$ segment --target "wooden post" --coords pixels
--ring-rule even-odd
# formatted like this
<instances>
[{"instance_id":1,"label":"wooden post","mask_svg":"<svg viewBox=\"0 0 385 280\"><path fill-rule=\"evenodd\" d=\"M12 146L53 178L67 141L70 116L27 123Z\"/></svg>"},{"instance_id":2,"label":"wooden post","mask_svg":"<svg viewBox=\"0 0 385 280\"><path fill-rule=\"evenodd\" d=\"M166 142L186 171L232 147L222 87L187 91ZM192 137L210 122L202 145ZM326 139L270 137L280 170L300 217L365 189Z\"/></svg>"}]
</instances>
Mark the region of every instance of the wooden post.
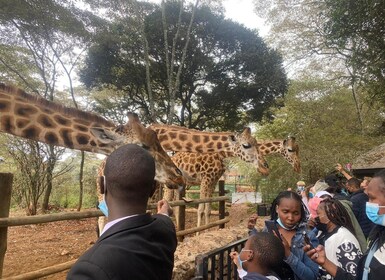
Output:
<instances>
[{"instance_id":1,"label":"wooden post","mask_svg":"<svg viewBox=\"0 0 385 280\"><path fill-rule=\"evenodd\" d=\"M177 216L177 231L181 231L185 230L185 209L186 209L185 205L182 205L178 207L178 210L176 214ZM185 189L184 187L180 192L177 192L177 200L181 200L186 194ZM184 236L179 236L178 239L179 242L183 242Z\"/></svg>"},{"instance_id":2,"label":"wooden post","mask_svg":"<svg viewBox=\"0 0 385 280\"><path fill-rule=\"evenodd\" d=\"M11 199L11 194L13 178L13 174L9 173L0 173L0 194L1 192L0 199L0 218L9 218L10 203ZM0 227L0 278L2 278L4 260L7 247L7 235L8 227Z\"/></svg>"},{"instance_id":3,"label":"wooden post","mask_svg":"<svg viewBox=\"0 0 385 280\"><path fill-rule=\"evenodd\" d=\"M225 201L220 201L219 204L219 219L224 219L225 217ZM224 186L225 186L225 182L224 180L220 180L218 183L219 191L219 196L223 196L225 195L225 191ZM219 228L224 228L225 225L220 223Z\"/></svg>"}]
</instances>

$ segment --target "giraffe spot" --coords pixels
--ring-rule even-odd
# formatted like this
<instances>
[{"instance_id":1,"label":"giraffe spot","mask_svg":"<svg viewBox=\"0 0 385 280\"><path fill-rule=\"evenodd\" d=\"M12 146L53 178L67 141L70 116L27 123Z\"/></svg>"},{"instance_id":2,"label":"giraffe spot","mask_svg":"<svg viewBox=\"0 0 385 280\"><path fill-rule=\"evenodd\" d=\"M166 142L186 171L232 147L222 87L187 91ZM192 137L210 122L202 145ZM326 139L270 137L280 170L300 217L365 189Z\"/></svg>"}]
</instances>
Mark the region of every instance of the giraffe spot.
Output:
<instances>
[{"instance_id":1,"label":"giraffe spot","mask_svg":"<svg viewBox=\"0 0 385 280\"><path fill-rule=\"evenodd\" d=\"M202 145L197 145L195 149L197 153L198 152L203 152L203 148Z\"/></svg>"},{"instance_id":2,"label":"giraffe spot","mask_svg":"<svg viewBox=\"0 0 385 280\"><path fill-rule=\"evenodd\" d=\"M63 140L65 147L72 148L74 147L71 134L72 134L72 131L68 129L61 129L59 132L60 136Z\"/></svg>"},{"instance_id":3,"label":"giraffe spot","mask_svg":"<svg viewBox=\"0 0 385 280\"><path fill-rule=\"evenodd\" d=\"M220 136L218 135L213 135L212 138L212 140L216 141L220 139Z\"/></svg>"},{"instance_id":4,"label":"giraffe spot","mask_svg":"<svg viewBox=\"0 0 385 280\"><path fill-rule=\"evenodd\" d=\"M10 105L10 103L5 101L1 101L3 102L0 102L0 111L5 112L9 111Z\"/></svg>"},{"instance_id":5,"label":"giraffe spot","mask_svg":"<svg viewBox=\"0 0 385 280\"><path fill-rule=\"evenodd\" d=\"M88 138L89 138L88 136L83 134L80 134L76 136L76 141L77 139L78 144L83 145L87 144L88 142Z\"/></svg>"},{"instance_id":6,"label":"giraffe spot","mask_svg":"<svg viewBox=\"0 0 385 280\"><path fill-rule=\"evenodd\" d=\"M214 147L214 142L210 142L207 144L207 148L209 149L213 149Z\"/></svg>"},{"instance_id":7,"label":"giraffe spot","mask_svg":"<svg viewBox=\"0 0 385 280\"><path fill-rule=\"evenodd\" d=\"M206 143L210 141L210 137L208 135L204 135L203 137L203 141Z\"/></svg>"},{"instance_id":8,"label":"giraffe spot","mask_svg":"<svg viewBox=\"0 0 385 280\"><path fill-rule=\"evenodd\" d=\"M16 126L19 128L23 128L27 126L29 124L29 120L27 119L18 119L16 122Z\"/></svg>"},{"instance_id":9,"label":"giraffe spot","mask_svg":"<svg viewBox=\"0 0 385 280\"><path fill-rule=\"evenodd\" d=\"M70 124L70 121L66 119L59 115L55 115L54 118L54 120L58 122L60 125L67 126Z\"/></svg>"},{"instance_id":10,"label":"giraffe spot","mask_svg":"<svg viewBox=\"0 0 385 280\"><path fill-rule=\"evenodd\" d=\"M38 112L37 109L31 106L22 105L18 104L16 104L15 107L16 114L19 116L23 116L28 117L33 114L36 114Z\"/></svg>"},{"instance_id":11,"label":"giraffe spot","mask_svg":"<svg viewBox=\"0 0 385 280\"><path fill-rule=\"evenodd\" d=\"M201 139L200 135L193 135L192 138L193 142L198 143L200 143Z\"/></svg>"},{"instance_id":12,"label":"giraffe spot","mask_svg":"<svg viewBox=\"0 0 385 280\"><path fill-rule=\"evenodd\" d=\"M185 134L179 134L179 140L182 141L186 141L187 139L187 135Z\"/></svg>"},{"instance_id":13,"label":"giraffe spot","mask_svg":"<svg viewBox=\"0 0 385 280\"><path fill-rule=\"evenodd\" d=\"M48 115L52 115L54 112L51 110L47 108L43 108L42 111L42 112L47 114Z\"/></svg>"},{"instance_id":14,"label":"giraffe spot","mask_svg":"<svg viewBox=\"0 0 385 280\"><path fill-rule=\"evenodd\" d=\"M81 125L76 125L78 124L74 125L74 129L80 131L84 132L88 132L88 127Z\"/></svg>"},{"instance_id":15,"label":"giraffe spot","mask_svg":"<svg viewBox=\"0 0 385 280\"><path fill-rule=\"evenodd\" d=\"M225 141L224 142L228 141L228 137L224 135L222 136L221 137L221 141Z\"/></svg>"},{"instance_id":16,"label":"giraffe spot","mask_svg":"<svg viewBox=\"0 0 385 280\"><path fill-rule=\"evenodd\" d=\"M179 142L175 141L173 141L172 144L175 149L172 150L181 150L182 148L181 144Z\"/></svg>"},{"instance_id":17,"label":"giraffe spot","mask_svg":"<svg viewBox=\"0 0 385 280\"><path fill-rule=\"evenodd\" d=\"M171 139L173 139L177 138L177 133L173 132L170 132L169 135Z\"/></svg>"},{"instance_id":18,"label":"giraffe spot","mask_svg":"<svg viewBox=\"0 0 385 280\"><path fill-rule=\"evenodd\" d=\"M182 158L182 159L184 163L188 163L189 159L186 157L184 158Z\"/></svg>"},{"instance_id":19,"label":"giraffe spot","mask_svg":"<svg viewBox=\"0 0 385 280\"><path fill-rule=\"evenodd\" d=\"M94 140L91 140L90 143L91 146L96 146L96 144Z\"/></svg>"},{"instance_id":20,"label":"giraffe spot","mask_svg":"<svg viewBox=\"0 0 385 280\"><path fill-rule=\"evenodd\" d=\"M192 151L193 149L193 144L191 142L187 142L185 145L185 146L188 151Z\"/></svg>"},{"instance_id":21,"label":"giraffe spot","mask_svg":"<svg viewBox=\"0 0 385 280\"><path fill-rule=\"evenodd\" d=\"M22 136L29 139L36 139L38 136L41 130L39 128L35 127L31 127L24 129L22 132Z\"/></svg>"},{"instance_id":22,"label":"giraffe spot","mask_svg":"<svg viewBox=\"0 0 385 280\"><path fill-rule=\"evenodd\" d=\"M272 145L272 143L266 143L267 148L268 147L271 147Z\"/></svg>"},{"instance_id":23,"label":"giraffe spot","mask_svg":"<svg viewBox=\"0 0 385 280\"><path fill-rule=\"evenodd\" d=\"M37 120L37 122L42 124L44 126L42 127L48 128L52 128L56 126L52 119L49 116L45 115L40 115Z\"/></svg>"},{"instance_id":24,"label":"giraffe spot","mask_svg":"<svg viewBox=\"0 0 385 280\"><path fill-rule=\"evenodd\" d=\"M217 148L218 150L222 149L222 146L223 148L222 142L217 142Z\"/></svg>"},{"instance_id":25,"label":"giraffe spot","mask_svg":"<svg viewBox=\"0 0 385 280\"><path fill-rule=\"evenodd\" d=\"M13 124L12 125L13 121L13 118L10 116L6 116L1 118L1 130L3 130L7 132L11 132L14 131L15 128Z\"/></svg>"},{"instance_id":26,"label":"giraffe spot","mask_svg":"<svg viewBox=\"0 0 385 280\"><path fill-rule=\"evenodd\" d=\"M56 134L52 132L48 132L44 135L46 136L44 137L47 143L50 144L57 144L58 142L58 138Z\"/></svg>"}]
</instances>

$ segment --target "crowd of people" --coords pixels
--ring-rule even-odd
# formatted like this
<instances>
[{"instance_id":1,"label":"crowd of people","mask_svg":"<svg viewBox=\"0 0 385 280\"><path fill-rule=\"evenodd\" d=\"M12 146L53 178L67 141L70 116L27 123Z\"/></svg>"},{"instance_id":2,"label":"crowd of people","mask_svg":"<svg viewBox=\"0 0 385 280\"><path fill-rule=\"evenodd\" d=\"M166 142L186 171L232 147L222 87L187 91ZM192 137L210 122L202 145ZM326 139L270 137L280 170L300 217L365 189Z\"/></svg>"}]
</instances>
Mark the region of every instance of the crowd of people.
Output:
<instances>
[{"instance_id":1,"label":"crowd of people","mask_svg":"<svg viewBox=\"0 0 385 280\"><path fill-rule=\"evenodd\" d=\"M293 279L297 280L328 279L366 279L374 280L384 279L385 271L385 170L376 173L373 178L365 177L363 181L353 177L343 168L341 164L336 164L336 171L343 176L344 181L334 174L326 177L308 186L302 181L297 182L296 190L289 189L280 193L272 203L271 212L271 219L265 222L265 226L262 231L271 235L274 240L264 240L271 243L267 247L271 248L270 253L277 249L277 255L283 251L283 257L277 259L267 267L276 267L272 270L260 269L263 248L254 248L253 252L243 253L232 252L230 256L237 267L238 274L241 279ZM255 227L258 217L255 213L249 218L248 225L249 237L248 242L258 237L260 233ZM260 258L249 258L254 254L258 254ZM251 266L248 262L260 262Z\"/></svg>"},{"instance_id":2,"label":"crowd of people","mask_svg":"<svg viewBox=\"0 0 385 280\"><path fill-rule=\"evenodd\" d=\"M311 280L316 279L383 279L385 272L385 170L361 181L351 176L338 164L336 170L346 177L346 182L343 186L334 174L307 186L304 181L298 181L296 190L287 190L280 193L272 203L270 220L265 220L265 227L259 232L255 226L258 216L254 213L249 219L248 224L249 238L240 252L232 251L230 255L237 269L239 277L244 280L263 279ZM67 279L171 279L177 242L175 227L170 217L172 210L166 200L158 201L158 213L154 215L147 213L147 202L155 190L155 162L151 155L138 145L129 144L116 149L107 159L103 176L99 177L100 190L105 199L104 213L108 217L108 222L99 238L93 246L77 260L67 275Z\"/></svg>"}]
</instances>

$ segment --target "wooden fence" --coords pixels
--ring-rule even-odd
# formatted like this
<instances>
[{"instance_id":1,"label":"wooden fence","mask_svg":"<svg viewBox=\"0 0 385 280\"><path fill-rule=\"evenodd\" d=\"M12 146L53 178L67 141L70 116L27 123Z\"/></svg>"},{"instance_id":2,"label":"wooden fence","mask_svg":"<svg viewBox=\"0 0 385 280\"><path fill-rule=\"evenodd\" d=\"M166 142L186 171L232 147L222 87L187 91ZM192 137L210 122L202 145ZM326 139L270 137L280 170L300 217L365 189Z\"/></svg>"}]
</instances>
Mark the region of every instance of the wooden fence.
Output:
<instances>
[{"instance_id":1,"label":"wooden fence","mask_svg":"<svg viewBox=\"0 0 385 280\"><path fill-rule=\"evenodd\" d=\"M57 213L33 216L17 217L9 217L9 212L10 206L13 175L10 173L0 173L0 260L0 278L6 280L21 280L34 279L61 272L70 268L76 261L75 260L23 274L6 278L2 278L4 259L7 248L7 237L8 227L53 222L67 220L73 220L97 217L104 215L100 210L91 210L67 213ZM224 228L225 223L229 222L230 218L225 216L225 202L231 199L224 195L224 181L219 181L219 196L217 197L202 199L196 199L186 203L185 201L181 200L170 202L170 206L174 207L179 205L178 218L177 236L180 241L183 240L183 236L201 231L217 226ZM186 205L205 203L219 202L219 220L203 226L187 229L185 229L185 211ZM148 204L148 210L157 209L157 204Z\"/></svg>"}]
</instances>

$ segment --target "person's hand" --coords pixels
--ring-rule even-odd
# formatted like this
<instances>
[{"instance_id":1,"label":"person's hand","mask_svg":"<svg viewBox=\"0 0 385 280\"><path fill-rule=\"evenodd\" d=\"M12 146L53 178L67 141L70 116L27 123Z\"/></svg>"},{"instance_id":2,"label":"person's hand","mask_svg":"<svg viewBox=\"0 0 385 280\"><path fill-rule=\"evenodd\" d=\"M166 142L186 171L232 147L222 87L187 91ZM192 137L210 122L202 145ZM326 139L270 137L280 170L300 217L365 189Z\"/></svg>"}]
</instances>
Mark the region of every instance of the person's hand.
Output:
<instances>
[{"instance_id":1,"label":"person's hand","mask_svg":"<svg viewBox=\"0 0 385 280\"><path fill-rule=\"evenodd\" d=\"M285 257L288 258L291 252L290 244L289 243L283 235L282 236L282 233L280 237L277 236L279 238L281 238L282 242L283 246L284 244L285 253ZM273 233L276 235L275 232Z\"/></svg>"},{"instance_id":2,"label":"person's hand","mask_svg":"<svg viewBox=\"0 0 385 280\"><path fill-rule=\"evenodd\" d=\"M229 255L233 261L234 263L237 267L237 269L241 269L241 266L240 265L238 255L240 254L236 251L232 251Z\"/></svg>"},{"instance_id":3,"label":"person's hand","mask_svg":"<svg viewBox=\"0 0 385 280\"><path fill-rule=\"evenodd\" d=\"M159 201L158 200L157 206L158 214L164 214L162 215L172 216L173 212L173 211L169 204L167 200L163 199Z\"/></svg>"},{"instance_id":4,"label":"person's hand","mask_svg":"<svg viewBox=\"0 0 385 280\"><path fill-rule=\"evenodd\" d=\"M258 220L258 216L257 214L253 214L249 217L248 221L247 228L251 230L252 228L253 230L256 224L257 218Z\"/></svg>"},{"instance_id":5,"label":"person's hand","mask_svg":"<svg viewBox=\"0 0 385 280\"><path fill-rule=\"evenodd\" d=\"M303 249L309 258L318 264L322 266L323 266L326 260L325 249L324 251L324 246L320 245L318 245L315 249L311 249L310 245L305 245Z\"/></svg>"},{"instance_id":6,"label":"person's hand","mask_svg":"<svg viewBox=\"0 0 385 280\"><path fill-rule=\"evenodd\" d=\"M337 163L335 168L337 171L342 172L344 170L341 164L339 163Z\"/></svg>"}]
</instances>

